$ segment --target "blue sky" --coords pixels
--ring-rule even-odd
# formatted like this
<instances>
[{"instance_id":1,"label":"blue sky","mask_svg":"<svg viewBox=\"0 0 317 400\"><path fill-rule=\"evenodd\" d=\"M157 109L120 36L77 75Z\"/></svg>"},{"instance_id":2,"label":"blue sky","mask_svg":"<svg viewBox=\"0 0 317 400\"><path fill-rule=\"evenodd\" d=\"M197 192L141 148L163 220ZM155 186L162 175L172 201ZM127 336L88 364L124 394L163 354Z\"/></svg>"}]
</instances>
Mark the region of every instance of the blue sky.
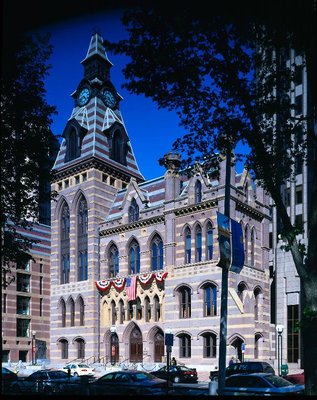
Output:
<instances>
[{"instance_id":1,"label":"blue sky","mask_svg":"<svg viewBox=\"0 0 317 400\"><path fill-rule=\"evenodd\" d=\"M83 76L83 67L80 63L86 56L91 37L96 29L103 37L115 42L127 36L120 20L120 11L116 11L87 15L76 18L61 21L53 25L41 27L41 32L49 32L51 36L51 42L54 47L53 54L50 60L52 67L50 75L46 80L47 99L48 103L57 107L58 115L53 117L54 121L52 127L54 134L61 134L71 114L74 104L71 94L77 87ZM120 107L135 155L141 172L146 179L151 179L163 175L165 171L164 167L159 166L158 159L171 149L173 141L185 133L184 129L178 126L179 121L176 114L163 109L159 110L156 104L143 96L133 95L120 87L125 80L121 70L129 60L124 56L116 56L107 51L108 58L114 65L111 70L111 79L117 90L123 98Z\"/></svg>"}]
</instances>

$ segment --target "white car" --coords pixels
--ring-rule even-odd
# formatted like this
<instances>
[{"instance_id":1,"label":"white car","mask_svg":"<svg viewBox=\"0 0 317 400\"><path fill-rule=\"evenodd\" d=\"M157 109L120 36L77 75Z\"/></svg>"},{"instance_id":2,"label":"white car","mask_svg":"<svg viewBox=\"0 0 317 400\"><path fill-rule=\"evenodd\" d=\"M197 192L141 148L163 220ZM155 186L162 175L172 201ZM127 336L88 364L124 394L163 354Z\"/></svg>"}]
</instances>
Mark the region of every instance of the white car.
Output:
<instances>
[{"instance_id":1,"label":"white car","mask_svg":"<svg viewBox=\"0 0 317 400\"><path fill-rule=\"evenodd\" d=\"M67 372L70 370L71 375L76 376L81 376L85 375L90 376L94 376L95 370L95 369L90 367L89 365L81 363L68 363L70 364L66 364L61 370Z\"/></svg>"}]
</instances>

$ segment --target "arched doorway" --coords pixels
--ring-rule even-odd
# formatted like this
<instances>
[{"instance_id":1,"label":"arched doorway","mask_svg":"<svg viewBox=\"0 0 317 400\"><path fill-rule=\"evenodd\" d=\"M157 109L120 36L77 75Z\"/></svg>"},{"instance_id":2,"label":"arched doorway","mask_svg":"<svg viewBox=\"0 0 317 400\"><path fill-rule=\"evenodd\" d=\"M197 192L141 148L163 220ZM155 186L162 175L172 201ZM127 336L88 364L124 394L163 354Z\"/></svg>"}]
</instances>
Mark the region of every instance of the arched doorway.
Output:
<instances>
[{"instance_id":1,"label":"arched doorway","mask_svg":"<svg viewBox=\"0 0 317 400\"><path fill-rule=\"evenodd\" d=\"M164 355L164 336L162 332L160 331L159 331L155 334L154 339L154 362L162 362L162 358Z\"/></svg>"},{"instance_id":2,"label":"arched doorway","mask_svg":"<svg viewBox=\"0 0 317 400\"><path fill-rule=\"evenodd\" d=\"M143 360L143 343L142 334L140 330L137 326L135 326L130 335L130 362L142 362Z\"/></svg>"},{"instance_id":3,"label":"arched doorway","mask_svg":"<svg viewBox=\"0 0 317 400\"><path fill-rule=\"evenodd\" d=\"M231 346L235 348L235 354L237 359L241 362L243 361L244 355L242 351L242 345L244 342L240 337L236 337L231 343Z\"/></svg>"}]
</instances>

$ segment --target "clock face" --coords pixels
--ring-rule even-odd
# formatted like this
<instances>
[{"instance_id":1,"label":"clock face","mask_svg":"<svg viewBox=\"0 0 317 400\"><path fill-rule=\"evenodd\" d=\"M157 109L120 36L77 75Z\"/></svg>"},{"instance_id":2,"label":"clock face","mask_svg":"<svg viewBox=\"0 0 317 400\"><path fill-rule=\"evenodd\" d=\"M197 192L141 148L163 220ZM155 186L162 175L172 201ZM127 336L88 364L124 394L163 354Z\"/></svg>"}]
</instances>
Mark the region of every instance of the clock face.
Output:
<instances>
[{"instance_id":1,"label":"clock face","mask_svg":"<svg viewBox=\"0 0 317 400\"><path fill-rule=\"evenodd\" d=\"M116 100L112 92L106 89L102 92L103 99L106 105L111 108L114 108L116 104Z\"/></svg>"},{"instance_id":2,"label":"clock face","mask_svg":"<svg viewBox=\"0 0 317 400\"><path fill-rule=\"evenodd\" d=\"M78 104L81 106L85 105L88 101L90 96L90 92L88 88L83 88L85 89L82 89L78 97Z\"/></svg>"}]
</instances>

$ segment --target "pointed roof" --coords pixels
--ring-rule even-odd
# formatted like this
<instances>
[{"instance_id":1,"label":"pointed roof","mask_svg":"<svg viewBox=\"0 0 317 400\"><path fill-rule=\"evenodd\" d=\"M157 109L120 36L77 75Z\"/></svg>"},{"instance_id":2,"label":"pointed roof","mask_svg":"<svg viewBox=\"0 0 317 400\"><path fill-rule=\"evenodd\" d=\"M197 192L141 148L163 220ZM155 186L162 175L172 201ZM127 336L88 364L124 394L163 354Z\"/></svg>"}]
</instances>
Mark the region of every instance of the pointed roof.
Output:
<instances>
[{"instance_id":1,"label":"pointed roof","mask_svg":"<svg viewBox=\"0 0 317 400\"><path fill-rule=\"evenodd\" d=\"M92 35L86 57L85 58L81 63L84 64L89 59L95 56L98 56L105 60L111 65L113 65L108 58L103 44L103 40L102 36L98 33L96 31L96 33Z\"/></svg>"}]
</instances>

